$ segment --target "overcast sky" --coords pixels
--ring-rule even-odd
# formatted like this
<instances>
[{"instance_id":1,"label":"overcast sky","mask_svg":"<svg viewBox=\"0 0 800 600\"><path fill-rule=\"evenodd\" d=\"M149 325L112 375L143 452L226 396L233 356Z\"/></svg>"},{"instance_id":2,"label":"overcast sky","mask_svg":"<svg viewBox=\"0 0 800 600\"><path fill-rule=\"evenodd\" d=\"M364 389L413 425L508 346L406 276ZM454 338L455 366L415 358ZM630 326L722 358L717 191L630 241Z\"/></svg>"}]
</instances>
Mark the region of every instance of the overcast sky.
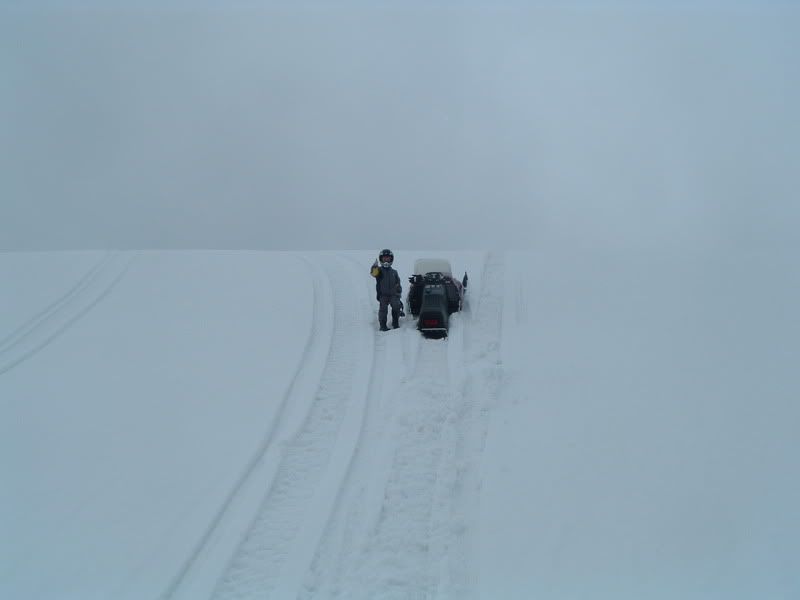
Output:
<instances>
[{"instance_id":1,"label":"overcast sky","mask_svg":"<svg viewBox=\"0 0 800 600\"><path fill-rule=\"evenodd\" d=\"M573 4L570 9L520 3L460 5L423 3L300 5L284 4L188 7L115 3L116 9L62 2L21 9L25 3L4 3L0 13L0 249L155 248L359 249L364 248L530 248L549 241L578 246L789 245L800 227L800 13L788 3L708 3L701 9L654 3L647 9L617 4Z\"/></svg>"}]
</instances>

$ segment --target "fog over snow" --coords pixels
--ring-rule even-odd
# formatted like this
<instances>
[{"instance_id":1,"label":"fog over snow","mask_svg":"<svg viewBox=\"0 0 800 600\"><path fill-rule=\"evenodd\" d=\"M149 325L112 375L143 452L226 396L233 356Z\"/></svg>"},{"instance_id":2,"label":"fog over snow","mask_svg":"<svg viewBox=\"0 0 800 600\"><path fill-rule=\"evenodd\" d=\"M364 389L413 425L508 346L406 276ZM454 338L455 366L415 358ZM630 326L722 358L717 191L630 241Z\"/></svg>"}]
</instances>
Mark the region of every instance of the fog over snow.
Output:
<instances>
[{"instance_id":1,"label":"fog over snow","mask_svg":"<svg viewBox=\"0 0 800 600\"><path fill-rule=\"evenodd\" d=\"M389 246L436 248L528 248L547 238L572 246L785 244L796 238L800 143L797 7L787 2L690 3L422 3L163 3L5 2L0 10L0 120L2 124L0 245L3 249L170 248L356 249Z\"/></svg>"},{"instance_id":2,"label":"fog over snow","mask_svg":"<svg viewBox=\"0 0 800 600\"><path fill-rule=\"evenodd\" d=\"M789 2L477 2L343 3L0 1L0 351L0 597L30 600L96 599L576 599L753 600L800 597L800 317L800 201L800 10ZM392 247L405 288L417 258L443 257L470 277L463 310L452 315L447 340L423 340L409 314L395 331L379 332L370 264L382 247Z\"/></svg>"}]
</instances>

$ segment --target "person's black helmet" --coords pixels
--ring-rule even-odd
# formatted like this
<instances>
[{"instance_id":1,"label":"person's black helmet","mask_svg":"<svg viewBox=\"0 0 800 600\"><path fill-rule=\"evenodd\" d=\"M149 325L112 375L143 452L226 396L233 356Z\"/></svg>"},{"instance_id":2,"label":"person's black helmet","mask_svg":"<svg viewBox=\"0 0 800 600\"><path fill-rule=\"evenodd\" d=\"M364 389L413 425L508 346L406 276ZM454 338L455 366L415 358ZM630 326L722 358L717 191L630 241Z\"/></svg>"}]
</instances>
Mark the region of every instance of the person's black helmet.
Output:
<instances>
[{"instance_id":1,"label":"person's black helmet","mask_svg":"<svg viewBox=\"0 0 800 600\"><path fill-rule=\"evenodd\" d=\"M379 254L379 258L381 262L387 262L392 263L394 258L392 251L389 249L383 249ZM388 260L384 260L386 256L387 258L388 256Z\"/></svg>"}]
</instances>

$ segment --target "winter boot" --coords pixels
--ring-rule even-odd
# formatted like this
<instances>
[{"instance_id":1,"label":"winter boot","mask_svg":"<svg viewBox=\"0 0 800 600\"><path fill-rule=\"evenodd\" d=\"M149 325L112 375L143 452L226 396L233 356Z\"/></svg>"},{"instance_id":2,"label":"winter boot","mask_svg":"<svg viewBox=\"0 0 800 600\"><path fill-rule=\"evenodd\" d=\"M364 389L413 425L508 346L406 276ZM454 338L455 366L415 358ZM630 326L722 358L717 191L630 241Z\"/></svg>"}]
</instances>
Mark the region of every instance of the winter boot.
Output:
<instances>
[{"instance_id":1,"label":"winter boot","mask_svg":"<svg viewBox=\"0 0 800 600\"><path fill-rule=\"evenodd\" d=\"M388 326L387 328L386 322L381 322L380 325L380 331L389 331Z\"/></svg>"},{"instance_id":2,"label":"winter boot","mask_svg":"<svg viewBox=\"0 0 800 600\"><path fill-rule=\"evenodd\" d=\"M398 319L393 319L392 324L392 328L395 329L399 328L399 323Z\"/></svg>"}]
</instances>

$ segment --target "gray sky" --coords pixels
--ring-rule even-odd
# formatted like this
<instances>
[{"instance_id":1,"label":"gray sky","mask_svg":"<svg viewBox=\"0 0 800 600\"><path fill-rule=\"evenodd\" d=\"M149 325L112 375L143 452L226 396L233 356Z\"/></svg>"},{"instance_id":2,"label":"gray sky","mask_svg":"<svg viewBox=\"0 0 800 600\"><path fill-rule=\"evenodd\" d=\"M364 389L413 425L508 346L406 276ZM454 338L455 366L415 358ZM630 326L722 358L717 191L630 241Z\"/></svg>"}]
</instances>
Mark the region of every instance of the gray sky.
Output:
<instances>
[{"instance_id":1,"label":"gray sky","mask_svg":"<svg viewBox=\"0 0 800 600\"><path fill-rule=\"evenodd\" d=\"M576 4L568 8L515 4L438 4L299 6L287 1L284 5L188 8L133 5L107 9L59 2L35 10L0 6L0 249L123 248L179 248L351 249L358 248L531 248L550 241L576 246L785 245L793 243L800 223L800 118L800 12L786 4L707 4L703 9Z\"/></svg>"}]
</instances>

